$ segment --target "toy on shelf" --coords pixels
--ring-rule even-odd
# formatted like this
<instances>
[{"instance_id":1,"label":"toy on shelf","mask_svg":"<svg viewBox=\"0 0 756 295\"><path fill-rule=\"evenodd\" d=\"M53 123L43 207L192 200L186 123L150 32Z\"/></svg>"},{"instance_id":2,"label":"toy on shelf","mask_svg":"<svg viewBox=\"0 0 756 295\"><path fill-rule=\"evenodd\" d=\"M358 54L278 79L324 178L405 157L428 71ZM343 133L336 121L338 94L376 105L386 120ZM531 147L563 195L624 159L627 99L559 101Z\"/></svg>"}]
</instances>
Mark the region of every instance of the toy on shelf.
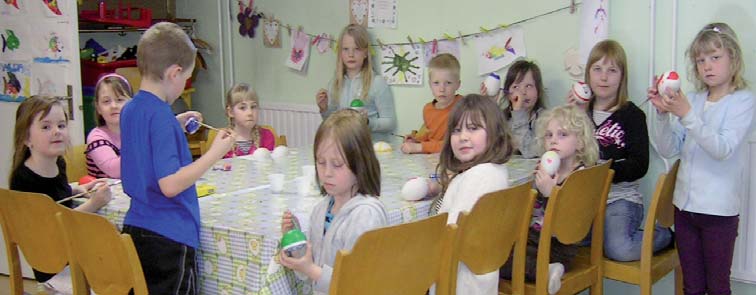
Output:
<instances>
[{"instance_id":1,"label":"toy on shelf","mask_svg":"<svg viewBox=\"0 0 756 295\"><path fill-rule=\"evenodd\" d=\"M117 8L108 10L105 5L105 1L99 3L98 10L82 10L79 14L79 19L88 21L129 26L140 28L148 28L152 23L152 10L147 8L137 8L133 7L129 4L123 5L119 3Z\"/></svg>"}]
</instances>

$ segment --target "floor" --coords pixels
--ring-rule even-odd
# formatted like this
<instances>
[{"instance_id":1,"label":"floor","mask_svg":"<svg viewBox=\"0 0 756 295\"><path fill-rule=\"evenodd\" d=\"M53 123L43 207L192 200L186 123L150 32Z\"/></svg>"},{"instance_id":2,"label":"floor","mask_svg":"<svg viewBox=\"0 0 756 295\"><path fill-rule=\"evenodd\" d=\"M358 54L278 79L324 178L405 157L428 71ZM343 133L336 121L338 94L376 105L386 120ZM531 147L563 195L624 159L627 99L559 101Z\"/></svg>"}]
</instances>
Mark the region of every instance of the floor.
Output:
<instances>
[{"instance_id":1,"label":"floor","mask_svg":"<svg viewBox=\"0 0 756 295\"><path fill-rule=\"evenodd\" d=\"M8 276L6 275L0 275L0 295L7 295L11 294L10 289L10 281ZM36 290L36 281L28 279L24 279L24 290L29 293L32 294L37 291Z\"/></svg>"}]
</instances>

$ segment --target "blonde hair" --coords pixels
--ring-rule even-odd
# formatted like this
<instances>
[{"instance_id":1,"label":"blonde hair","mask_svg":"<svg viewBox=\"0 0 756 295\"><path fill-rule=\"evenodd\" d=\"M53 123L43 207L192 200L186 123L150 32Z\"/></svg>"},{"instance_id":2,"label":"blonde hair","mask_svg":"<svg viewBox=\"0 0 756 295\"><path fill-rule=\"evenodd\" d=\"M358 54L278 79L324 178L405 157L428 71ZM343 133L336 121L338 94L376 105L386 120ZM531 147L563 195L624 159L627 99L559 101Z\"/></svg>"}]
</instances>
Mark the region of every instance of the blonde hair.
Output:
<instances>
[{"instance_id":1,"label":"blonde hair","mask_svg":"<svg viewBox=\"0 0 756 295\"><path fill-rule=\"evenodd\" d=\"M103 86L109 86L117 96L124 96L129 98L133 97L132 89L125 77L114 73L102 77L97 83L95 87L95 98L93 104L95 111L95 121L97 122L97 126L102 126L106 124L105 120L99 112L97 108L100 98L100 91Z\"/></svg>"},{"instance_id":2,"label":"blonde hair","mask_svg":"<svg viewBox=\"0 0 756 295\"><path fill-rule=\"evenodd\" d=\"M367 124L365 117L355 110L349 109L342 109L329 116L319 127L315 136L313 152L314 158L317 163L319 148L323 142L330 139L337 145L350 171L354 174L356 179L357 193L369 196L379 197L380 193L381 176L379 163L375 155L371 138L371 133ZM326 193L325 188L321 186L320 191L324 196Z\"/></svg>"},{"instance_id":3,"label":"blonde hair","mask_svg":"<svg viewBox=\"0 0 756 295\"><path fill-rule=\"evenodd\" d=\"M544 112L537 121L536 126L536 143L542 153L546 150L545 143L545 135L548 124L555 119L561 127L568 132L576 135L580 146L576 151L576 159L587 166L591 166L595 164L599 156L599 148L596 140L594 136L594 124L585 111L573 105L565 105Z\"/></svg>"},{"instance_id":4,"label":"blonde hair","mask_svg":"<svg viewBox=\"0 0 756 295\"><path fill-rule=\"evenodd\" d=\"M453 107L447 123L447 131L444 137L444 144L439 157L439 163L436 170L444 192L453 178L460 173L481 163L489 163L502 164L507 162L513 153L512 139L506 119L493 100L476 94L469 94L462 99ZM454 130L469 119L474 124L486 130L486 150L468 162L461 162L454 156L451 144L451 136ZM449 177L448 172L452 173L453 177Z\"/></svg>"},{"instance_id":5,"label":"blonde hair","mask_svg":"<svg viewBox=\"0 0 756 295\"><path fill-rule=\"evenodd\" d=\"M460 63L454 55L447 53L443 53L436 56L431 59L428 65L428 79L430 80L435 70L448 70L454 75L456 79L460 80Z\"/></svg>"},{"instance_id":6,"label":"blonde hair","mask_svg":"<svg viewBox=\"0 0 756 295\"><path fill-rule=\"evenodd\" d=\"M142 77L152 80L159 81L163 80L163 76L166 69L173 65L177 65L185 71L191 70L191 68L194 64L197 50L188 35L177 24L166 22L160 22L150 27L143 35L138 42L137 53L138 68Z\"/></svg>"},{"instance_id":7,"label":"blonde hair","mask_svg":"<svg viewBox=\"0 0 756 295\"><path fill-rule=\"evenodd\" d=\"M617 98L615 104L610 107L618 109L623 107L629 101L628 88L628 75L627 58L624 49L617 41L611 40L605 40L595 44L589 55L588 61L585 68L585 82L590 86L590 69L593 64L604 58L615 63L617 67L621 70L622 77L618 89ZM595 99L595 95L593 95L590 100L589 106L588 110L592 110Z\"/></svg>"},{"instance_id":8,"label":"blonde hair","mask_svg":"<svg viewBox=\"0 0 756 295\"><path fill-rule=\"evenodd\" d=\"M249 84L243 83L237 83L227 92L225 101L226 109L226 115L229 121L229 126L232 130L235 126L234 119L228 115L229 111L237 104L241 102L248 101L254 102L254 106L256 109L259 105L259 97ZM255 124L251 131L250 140L255 147L259 147L260 129L259 125Z\"/></svg>"},{"instance_id":9,"label":"blonde hair","mask_svg":"<svg viewBox=\"0 0 756 295\"><path fill-rule=\"evenodd\" d=\"M337 62L334 80L331 91L331 100L330 104L339 105L341 90L344 84L344 75L346 75L346 68L341 57L341 50L344 36L348 35L352 37L358 49L365 50L366 54L366 58L363 62L361 71L362 85L362 91L359 98L367 104L369 98L368 94L374 74L372 70L372 58L369 51L370 41L369 35L367 31L363 26L355 24L351 24L346 26L340 34L337 49Z\"/></svg>"},{"instance_id":10,"label":"blonde hair","mask_svg":"<svg viewBox=\"0 0 756 295\"><path fill-rule=\"evenodd\" d=\"M9 183L12 176L15 172L31 155L30 148L25 144L30 135L30 129L34 122L34 119L40 114L40 119L46 117L51 111L53 107L57 106L63 108L63 104L55 98L46 96L34 95L24 100L19 106L16 112L16 120L14 130L14 152L10 175L9 176ZM66 120L68 122L68 114L64 112Z\"/></svg>"},{"instance_id":11,"label":"blonde hair","mask_svg":"<svg viewBox=\"0 0 756 295\"><path fill-rule=\"evenodd\" d=\"M747 83L743 77L744 65L741 48L736 34L727 23L710 23L705 26L699 31L686 52L691 63L690 72L693 72L690 76L696 78L694 82L697 90L704 90L708 88L698 73L696 60L699 55L712 52L716 49L721 49L729 54L730 60L730 71L732 74L731 86L736 90L747 88Z\"/></svg>"}]
</instances>

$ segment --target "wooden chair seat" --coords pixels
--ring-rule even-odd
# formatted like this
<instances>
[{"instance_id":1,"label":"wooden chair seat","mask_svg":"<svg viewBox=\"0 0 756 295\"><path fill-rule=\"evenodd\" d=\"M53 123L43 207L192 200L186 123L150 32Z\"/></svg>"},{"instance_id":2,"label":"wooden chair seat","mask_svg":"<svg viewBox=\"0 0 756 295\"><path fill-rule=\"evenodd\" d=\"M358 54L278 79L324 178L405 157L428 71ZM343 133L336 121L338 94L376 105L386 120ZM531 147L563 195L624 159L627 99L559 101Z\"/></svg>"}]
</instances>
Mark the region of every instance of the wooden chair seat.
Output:
<instances>
[{"instance_id":1,"label":"wooden chair seat","mask_svg":"<svg viewBox=\"0 0 756 295\"><path fill-rule=\"evenodd\" d=\"M632 284L640 285L641 281L641 274L638 270L640 269L640 261L623 262L615 261L605 261L604 268L604 276L610 278ZM650 266L651 264L651 283L653 284L679 266L679 258L676 249L667 249L656 253L651 259Z\"/></svg>"}]
</instances>

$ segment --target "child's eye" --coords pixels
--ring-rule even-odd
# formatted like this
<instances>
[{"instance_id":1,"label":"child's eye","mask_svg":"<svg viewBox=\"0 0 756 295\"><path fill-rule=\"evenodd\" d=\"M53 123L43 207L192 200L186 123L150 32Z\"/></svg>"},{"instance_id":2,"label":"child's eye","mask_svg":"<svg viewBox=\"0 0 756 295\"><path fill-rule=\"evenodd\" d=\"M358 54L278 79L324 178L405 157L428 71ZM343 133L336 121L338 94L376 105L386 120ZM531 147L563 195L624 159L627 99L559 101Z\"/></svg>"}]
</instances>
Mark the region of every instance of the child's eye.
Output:
<instances>
[{"instance_id":1,"label":"child's eye","mask_svg":"<svg viewBox=\"0 0 756 295\"><path fill-rule=\"evenodd\" d=\"M60 123L59 125L58 123L58 127L59 129L63 129L67 128L67 124L65 123Z\"/></svg>"},{"instance_id":2,"label":"child's eye","mask_svg":"<svg viewBox=\"0 0 756 295\"><path fill-rule=\"evenodd\" d=\"M534 88L534 85L532 84L528 84L525 86L527 89L531 89Z\"/></svg>"},{"instance_id":3,"label":"child's eye","mask_svg":"<svg viewBox=\"0 0 756 295\"><path fill-rule=\"evenodd\" d=\"M44 124L46 125L42 125L41 128L42 130L46 130L50 129L50 125Z\"/></svg>"},{"instance_id":4,"label":"child's eye","mask_svg":"<svg viewBox=\"0 0 756 295\"><path fill-rule=\"evenodd\" d=\"M453 129L452 132L453 133L457 133L461 132L461 128L457 127Z\"/></svg>"},{"instance_id":5,"label":"child's eye","mask_svg":"<svg viewBox=\"0 0 756 295\"><path fill-rule=\"evenodd\" d=\"M713 56L712 57L711 56L712 60L717 60L721 57L718 55Z\"/></svg>"}]
</instances>

